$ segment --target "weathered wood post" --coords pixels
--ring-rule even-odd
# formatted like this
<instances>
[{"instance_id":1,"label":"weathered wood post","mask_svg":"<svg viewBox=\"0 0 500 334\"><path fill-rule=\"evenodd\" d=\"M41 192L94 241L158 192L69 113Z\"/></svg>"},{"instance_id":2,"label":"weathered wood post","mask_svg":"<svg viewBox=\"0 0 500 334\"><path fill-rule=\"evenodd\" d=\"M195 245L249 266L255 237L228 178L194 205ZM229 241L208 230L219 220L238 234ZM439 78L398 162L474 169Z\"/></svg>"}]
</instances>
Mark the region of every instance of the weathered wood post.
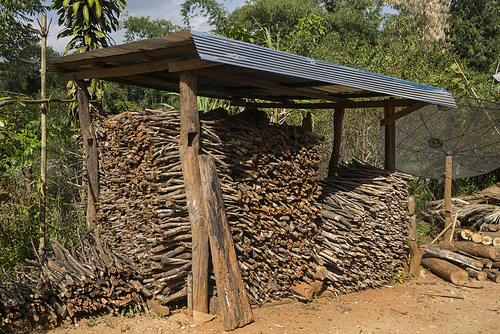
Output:
<instances>
[{"instance_id":1,"label":"weathered wood post","mask_svg":"<svg viewBox=\"0 0 500 334\"><path fill-rule=\"evenodd\" d=\"M208 313L208 278L209 248L208 235L204 210L204 203L200 170L198 160L198 154L200 143L200 138L201 132L197 104L197 76L195 72L182 72L180 76L180 131L179 150L186 193L187 206L191 223L192 233L192 270L193 276L192 280L193 306L192 304L193 311Z\"/></svg>"},{"instance_id":2,"label":"weathered wood post","mask_svg":"<svg viewBox=\"0 0 500 334\"><path fill-rule=\"evenodd\" d=\"M446 156L445 184L445 192L444 196L445 202L445 227L446 227L452 224L451 217L451 201L452 179L452 164L453 160L452 156ZM444 235L444 241L450 241L451 235L452 237L451 230L452 229L448 229Z\"/></svg>"},{"instance_id":3,"label":"weathered wood post","mask_svg":"<svg viewBox=\"0 0 500 334\"><path fill-rule=\"evenodd\" d=\"M88 190L87 211L87 226L90 232L91 231L95 230L96 224L97 207L99 198L99 179L97 143L90 115L90 109L89 104L90 98L85 81L81 80L76 80L75 84L77 91L77 106L82 136L85 152L85 160L87 171Z\"/></svg>"},{"instance_id":4,"label":"weathered wood post","mask_svg":"<svg viewBox=\"0 0 500 334\"><path fill-rule=\"evenodd\" d=\"M395 141L396 133L395 120L385 125L385 169L391 172L395 172ZM384 108L385 118L387 118L393 115L395 111L395 108L389 104L391 100L386 100L386 104Z\"/></svg>"},{"instance_id":5,"label":"weathered wood post","mask_svg":"<svg viewBox=\"0 0 500 334\"><path fill-rule=\"evenodd\" d=\"M199 159L205 204L205 212L207 219L208 232L210 240L213 267L216 280L220 313L221 313L223 325L225 330L232 330L245 325L253 321L253 315L241 274L234 246L232 235L227 217L223 199L222 192L213 158L207 155L201 155Z\"/></svg>"},{"instance_id":6,"label":"weathered wood post","mask_svg":"<svg viewBox=\"0 0 500 334\"><path fill-rule=\"evenodd\" d=\"M342 128L343 120L345 113L345 108L339 108L334 110L334 134L333 149L331 158L329 162L328 175L329 177L334 175L338 162L340 154L340 147L342 135Z\"/></svg>"}]
</instances>

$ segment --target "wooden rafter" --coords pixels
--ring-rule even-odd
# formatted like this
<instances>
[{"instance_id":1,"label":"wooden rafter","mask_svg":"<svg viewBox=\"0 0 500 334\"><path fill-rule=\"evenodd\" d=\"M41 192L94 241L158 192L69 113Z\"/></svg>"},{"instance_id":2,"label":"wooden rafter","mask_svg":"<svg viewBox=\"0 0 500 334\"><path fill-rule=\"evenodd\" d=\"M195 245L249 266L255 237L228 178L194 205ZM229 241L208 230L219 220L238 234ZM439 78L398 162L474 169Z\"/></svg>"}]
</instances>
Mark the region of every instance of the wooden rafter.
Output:
<instances>
[{"instance_id":1,"label":"wooden rafter","mask_svg":"<svg viewBox=\"0 0 500 334\"><path fill-rule=\"evenodd\" d=\"M201 69L202 70L197 70L199 74L217 79L229 81L238 83L248 85L259 87L276 91L283 92L310 98L337 102L346 101L345 99L342 99L329 95L311 92L299 89L293 88L271 83L265 81L239 76L234 75L226 73L222 73L214 71Z\"/></svg>"}]
</instances>

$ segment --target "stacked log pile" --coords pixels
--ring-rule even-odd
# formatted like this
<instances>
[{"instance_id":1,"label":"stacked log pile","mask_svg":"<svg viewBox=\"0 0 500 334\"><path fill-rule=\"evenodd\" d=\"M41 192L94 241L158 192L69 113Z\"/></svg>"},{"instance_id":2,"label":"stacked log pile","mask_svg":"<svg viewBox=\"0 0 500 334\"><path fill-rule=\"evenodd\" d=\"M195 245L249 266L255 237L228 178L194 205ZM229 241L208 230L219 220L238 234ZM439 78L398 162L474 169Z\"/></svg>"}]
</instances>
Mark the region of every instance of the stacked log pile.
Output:
<instances>
[{"instance_id":1,"label":"stacked log pile","mask_svg":"<svg viewBox=\"0 0 500 334\"><path fill-rule=\"evenodd\" d=\"M471 241L464 241L448 242L442 241L437 246L427 245L425 249L425 253L422 259L422 264L427 268L437 275L457 285L463 285L467 286L471 284L471 278L474 281L482 281L489 279L500 284L500 249L493 246L478 244Z\"/></svg>"},{"instance_id":2,"label":"stacked log pile","mask_svg":"<svg viewBox=\"0 0 500 334\"><path fill-rule=\"evenodd\" d=\"M321 188L317 183L321 148L317 136L292 126L269 124L266 115L257 111L230 116L222 109L200 115L202 130L201 154L209 154L215 158L228 218L233 233L238 258L251 300L255 303L260 303L269 298L278 298L289 294L291 284L301 281L310 282L316 272L314 237L320 233L314 222L321 210L317 199L321 193ZM101 189L99 222L103 227L103 237L113 250L139 264L142 269L152 274L151 281L144 283L163 304L185 297L187 293L187 277L191 263L191 241L190 226L178 150L179 114L177 110L159 111L150 110L122 113L102 123L101 148Z\"/></svg>"},{"instance_id":3,"label":"stacked log pile","mask_svg":"<svg viewBox=\"0 0 500 334\"><path fill-rule=\"evenodd\" d=\"M33 273L16 272L16 277L7 276L0 284L0 329L6 329L15 319L25 319L30 324L45 324L49 323L54 326L64 320L71 320L80 315L85 315L100 311L122 314L132 312L147 312L144 296L152 295L141 283L144 278L133 264L116 256L103 245L97 237L92 244L86 239L70 252L56 241L52 239L52 247L56 256L50 260L43 254L37 254L38 261L29 261L37 270Z\"/></svg>"},{"instance_id":4,"label":"stacked log pile","mask_svg":"<svg viewBox=\"0 0 500 334\"><path fill-rule=\"evenodd\" d=\"M270 125L264 113L251 110L231 117L222 109L200 115L202 138L200 154L210 154L215 160L240 268L250 300L257 305L267 300L300 295L309 298L326 284L340 293L378 286L392 281L408 253L407 245L409 214L407 210L408 175L392 173L359 163L339 167L336 177L320 182L318 173L321 146L319 137L296 127L284 125ZM37 322L53 322L100 310L123 313L132 309L148 311L143 302L155 300L164 304L186 298L188 277L191 270L191 231L178 148L180 127L178 110L160 110L132 111L111 117L98 125L101 191L98 224L101 228L102 245L98 236L92 245L86 240L70 253L54 241L55 259L49 260L42 256L33 264L39 267L39 275L35 277L23 275L0 284L0 314L3 324L14 318L26 317Z\"/></svg>"},{"instance_id":5,"label":"stacked log pile","mask_svg":"<svg viewBox=\"0 0 500 334\"><path fill-rule=\"evenodd\" d=\"M332 287L341 292L354 291L390 283L406 261L408 250L407 239L409 235L410 214L407 208L408 182L412 177L401 173L392 173L355 161L351 165L338 167L337 176L322 181L324 194L321 199L323 211L320 227L324 234L319 239L320 255L329 271L328 278Z\"/></svg>"}]
</instances>

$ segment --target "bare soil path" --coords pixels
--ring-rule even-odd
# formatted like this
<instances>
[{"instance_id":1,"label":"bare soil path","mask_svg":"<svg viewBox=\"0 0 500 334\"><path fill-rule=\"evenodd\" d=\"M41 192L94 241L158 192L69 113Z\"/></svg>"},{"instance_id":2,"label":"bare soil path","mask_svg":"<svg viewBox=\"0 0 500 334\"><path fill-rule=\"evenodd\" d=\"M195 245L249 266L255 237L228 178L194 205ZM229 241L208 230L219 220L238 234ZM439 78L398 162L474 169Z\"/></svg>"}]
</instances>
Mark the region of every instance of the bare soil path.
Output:
<instances>
[{"instance_id":1,"label":"bare soil path","mask_svg":"<svg viewBox=\"0 0 500 334\"><path fill-rule=\"evenodd\" d=\"M459 287L446 282L426 271L422 277L398 284L335 297L328 292L312 302L306 304L294 301L285 301L269 303L262 307L253 309L255 321L244 327L231 332L235 334L251 334L268 333L281 334L306 333L310 334L317 333L365 334L373 333L500 333L500 285L486 280L482 289ZM103 334L118 333L140 333L153 334L176 333L225 333L219 316L203 325L194 325L192 317L186 315L185 310L178 310L169 317L150 316L118 317L109 315L81 320L76 324L67 324L56 328L36 329L36 333L70 334L93 333Z\"/></svg>"}]
</instances>

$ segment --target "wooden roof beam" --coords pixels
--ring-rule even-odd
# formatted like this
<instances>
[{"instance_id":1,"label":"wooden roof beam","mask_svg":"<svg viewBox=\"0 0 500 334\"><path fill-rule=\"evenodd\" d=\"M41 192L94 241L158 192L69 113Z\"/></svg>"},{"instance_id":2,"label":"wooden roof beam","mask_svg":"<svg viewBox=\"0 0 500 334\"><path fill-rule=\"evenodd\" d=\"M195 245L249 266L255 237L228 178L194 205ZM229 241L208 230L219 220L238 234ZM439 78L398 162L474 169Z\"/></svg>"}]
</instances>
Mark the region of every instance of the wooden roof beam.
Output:
<instances>
[{"instance_id":1,"label":"wooden roof beam","mask_svg":"<svg viewBox=\"0 0 500 334\"><path fill-rule=\"evenodd\" d=\"M341 99L330 95L316 93L288 87L280 85L269 83L265 81L238 76L226 73L222 73L209 70L200 69L198 72L199 74L218 79L228 81L244 84L287 93L296 95L320 100L324 100L337 102L346 101L345 99Z\"/></svg>"},{"instance_id":2,"label":"wooden roof beam","mask_svg":"<svg viewBox=\"0 0 500 334\"><path fill-rule=\"evenodd\" d=\"M164 56L174 55L182 53L186 53L195 52L196 50L195 46L190 43L183 45L162 49L147 51L142 51L104 57L94 58L97 60L104 63L125 61L138 60L138 59L145 60L152 59ZM84 60L70 61L62 63L57 63L57 60L53 60L51 61L54 65L56 72L59 72L66 68L72 68L87 65L93 60L85 59Z\"/></svg>"},{"instance_id":3,"label":"wooden roof beam","mask_svg":"<svg viewBox=\"0 0 500 334\"><path fill-rule=\"evenodd\" d=\"M115 77L121 77L139 74L166 71L173 72L186 71L206 67L219 65L219 63L203 60L198 58L186 60L182 57L167 59L125 66L120 66L84 71L80 71L64 73L59 74L59 79L63 81L90 79L107 79Z\"/></svg>"}]
</instances>

